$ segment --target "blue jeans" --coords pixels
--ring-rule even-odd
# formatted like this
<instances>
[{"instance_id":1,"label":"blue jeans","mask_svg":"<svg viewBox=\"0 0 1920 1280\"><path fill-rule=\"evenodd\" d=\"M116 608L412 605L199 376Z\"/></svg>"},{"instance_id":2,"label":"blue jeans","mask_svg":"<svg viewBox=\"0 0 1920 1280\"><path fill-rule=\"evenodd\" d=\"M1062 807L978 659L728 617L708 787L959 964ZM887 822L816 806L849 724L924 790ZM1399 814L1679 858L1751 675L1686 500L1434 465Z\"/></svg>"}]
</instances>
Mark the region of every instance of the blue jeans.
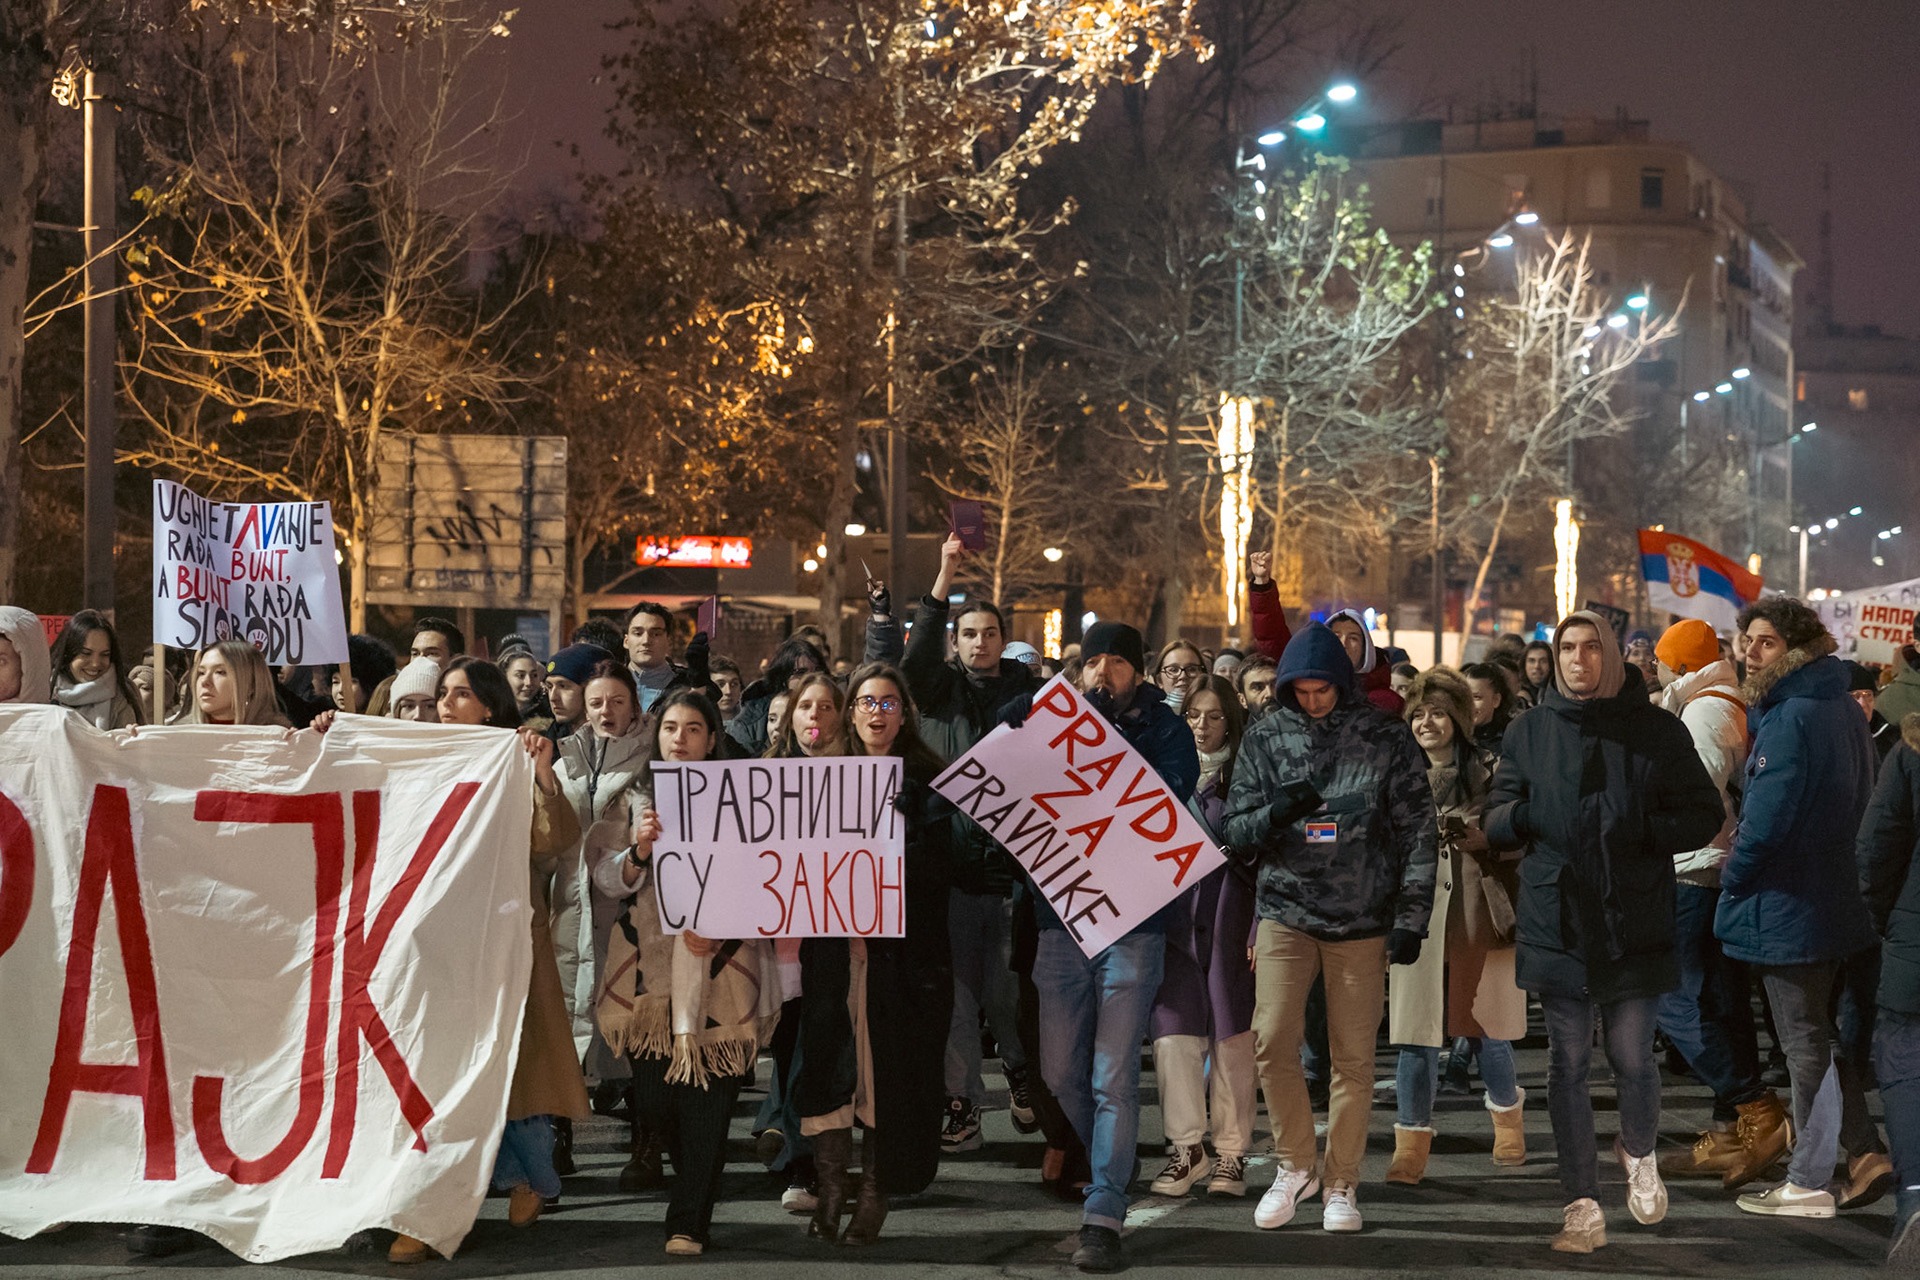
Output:
<instances>
[{"instance_id":1,"label":"blue jeans","mask_svg":"<svg viewBox=\"0 0 1920 1280\"><path fill-rule=\"evenodd\" d=\"M1064 929L1042 929L1032 974L1040 999L1040 1055L1042 1075L1088 1153L1093 1179L1085 1194L1083 1224L1120 1229L1125 1219L1129 1186L1137 1170L1138 1098L1141 1051L1151 1010L1163 973L1165 940L1159 932L1134 932L1088 959Z\"/></svg>"},{"instance_id":2,"label":"blue jeans","mask_svg":"<svg viewBox=\"0 0 1920 1280\"><path fill-rule=\"evenodd\" d=\"M1601 1018L1607 1059L1614 1075L1622 1144L1631 1156L1651 1155L1657 1142L1660 1107L1660 1081L1652 1047L1657 997L1634 998L1599 1006L1589 1000L1542 993L1540 997L1549 1040L1548 1099L1562 1189L1568 1200L1598 1197L1597 1144L1589 1082L1596 1010Z\"/></svg>"},{"instance_id":3,"label":"blue jeans","mask_svg":"<svg viewBox=\"0 0 1920 1280\"><path fill-rule=\"evenodd\" d=\"M506 1191L518 1186L528 1186L541 1197L551 1199L561 1194L561 1183L553 1162L554 1136L550 1117L542 1114L506 1122L490 1182L495 1190Z\"/></svg>"},{"instance_id":4,"label":"blue jeans","mask_svg":"<svg viewBox=\"0 0 1920 1280\"><path fill-rule=\"evenodd\" d=\"M1841 965L1836 961L1800 965L1757 968L1770 1001L1781 1047L1787 1059L1791 1086L1791 1112L1795 1142L1786 1177L1795 1186L1807 1189L1825 1189L1831 1181L1838 1154L1842 1114L1840 1077L1835 1068L1832 1041L1829 1030L1833 989Z\"/></svg>"},{"instance_id":5,"label":"blue jeans","mask_svg":"<svg viewBox=\"0 0 1920 1280\"><path fill-rule=\"evenodd\" d=\"M1434 1101L1438 1087L1438 1048L1421 1046L1400 1049L1396 1071L1397 1125L1410 1128L1422 1128L1431 1126ZM1508 1107L1520 1101L1511 1042L1484 1037L1481 1042L1480 1071L1488 1096L1494 1106Z\"/></svg>"},{"instance_id":6,"label":"blue jeans","mask_svg":"<svg viewBox=\"0 0 1920 1280\"><path fill-rule=\"evenodd\" d=\"M1712 928L1719 890L1683 883L1676 886L1676 953L1680 970L1680 987L1659 999L1658 1026L1714 1094L1713 1119L1725 1125L1736 1121L1738 1106L1758 1100L1769 1092L1759 1079L1760 1067L1750 993L1750 975L1746 964L1727 958Z\"/></svg>"},{"instance_id":7,"label":"blue jeans","mask_svg":"<svg viewBox=\"0 0 1920 1280\"><path fill-rule=\"evenodd\" d=\"M1920 1015L1884 1008L1878 1011L1872 1046L1873 1068L1879 1084L1892 1158L1895 1166L1897 1197L1896 1226L1920 1206Z\"/></svg>"},{"instance_id":8,"label":"blue jeans","mask_svg":"<svg viewBox=\"0 0 1920 1280\"><path fill-rule=\"evenodd\" d=\"M1027 1058L1019 1034L1017 1012L1017 979L1011 968L1011 902L1000 894L978 894L954 890L949 897L948 917L954 981L954 1001L944 1066L946 1096L964 1098L975 1107L986 1099L981 1074L980 1018L983 1011L998 1048L1003 1068L1010 1077L1024 1072Z\"/></svg>"}]
</instances>

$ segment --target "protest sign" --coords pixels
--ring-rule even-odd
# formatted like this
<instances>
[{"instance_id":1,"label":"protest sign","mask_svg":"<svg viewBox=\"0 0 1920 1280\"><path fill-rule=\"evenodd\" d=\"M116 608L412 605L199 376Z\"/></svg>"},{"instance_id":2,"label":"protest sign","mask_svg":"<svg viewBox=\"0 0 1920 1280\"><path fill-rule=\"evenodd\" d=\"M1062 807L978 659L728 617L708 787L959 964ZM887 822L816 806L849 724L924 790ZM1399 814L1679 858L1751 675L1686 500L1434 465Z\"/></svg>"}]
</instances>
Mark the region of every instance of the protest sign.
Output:
<instances>
[{"instance_id":1,"label":"protest sign","mask_svg":"<svg viewBox=\"0 0 1920 1280\"><path fill-rule=\"evenodd\" d=\"M769 937L898 937L904 934L904 823L893 802L900 788L900 761L890 756L693 763L656 762L651 768L655 807L663 827L652 857L661 928L718 939Z\"/></svg>"},{"instance_id":2,"label":"protest sign","mask_svg":"<svg viewBox=\"0 0 1920 1280\"><path fill-rule=\"evenodd\" d=\"M1920 578L1831 596L1813 605L1839 644L1839 656L1867 663L1891 665L1900 646L1913 643L1916 609L1920 609Z\"/></svg>"},{"instance_id":3,"label":"protest sign","mask_svg":"<svg viewBox=\"0 0 1920 1280\"><path fill-rule=\"evenodd\" d=\"M997 728L945 772L933 787L991 834L1018 861L1086 954L1093 957L1164 906L1170 899L1224 863L1224 857L1200 823L1116 729L1059 675L1041 689L1022 728Z\"/></svg>"},{"instance_id":4,"label":"protest sign","mask_svg":"<svg viewBox=\"0 0 1920 1280\"><path fill-rule=\"evenodd\" d=\"M173 482L155 479L153 491L153 644L198 651L226 639L244 639L262 651L270 665L322 665L347 662L349 655L330 503L226 503L210 501Z\"/></svg>"},{"instance_id":5,"label":"protest sign","mask_svg":"<svg viewBox=\"0 0 1920 1280\"><path fill-rule=\"evenodd\" d=\"M256 727L166 727L105 735L58 707L0 707L0 1018L9 1040L0 1060L0 1231L25 1237L67 1220L190 1227L255 1262L337 1247L358 1229L387 1226L451 1254L471 1227L482 1202L502 1128L531 967L528 852L532 771L517 736L501 731L343 717L326 735Z\"/></svg>"}]
</instances>

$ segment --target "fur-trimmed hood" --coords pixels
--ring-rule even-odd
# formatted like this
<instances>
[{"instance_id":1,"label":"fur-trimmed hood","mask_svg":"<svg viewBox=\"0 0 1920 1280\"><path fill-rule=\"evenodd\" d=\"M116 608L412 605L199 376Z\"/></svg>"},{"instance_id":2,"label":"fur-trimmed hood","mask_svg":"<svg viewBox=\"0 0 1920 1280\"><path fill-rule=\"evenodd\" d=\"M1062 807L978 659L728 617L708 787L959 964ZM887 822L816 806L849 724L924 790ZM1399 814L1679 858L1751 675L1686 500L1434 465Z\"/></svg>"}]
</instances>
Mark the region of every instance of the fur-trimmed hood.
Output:
<instances>
[{"instance_id":1,"label":"fur-trimmed hood","mask_svg":"<svg viewBox=\"0 0 1920 1280\"><path fill-rule=\"evenodd\" d=\"M1805 645L1793 648L1770 664L1749 672L1741 688L1741 695L1750 707L1759 708L1769 701L1783 680L1821 658L1837 652L1837 643L1831 635L1823 634Z\"/></svg>"}]
</instances>

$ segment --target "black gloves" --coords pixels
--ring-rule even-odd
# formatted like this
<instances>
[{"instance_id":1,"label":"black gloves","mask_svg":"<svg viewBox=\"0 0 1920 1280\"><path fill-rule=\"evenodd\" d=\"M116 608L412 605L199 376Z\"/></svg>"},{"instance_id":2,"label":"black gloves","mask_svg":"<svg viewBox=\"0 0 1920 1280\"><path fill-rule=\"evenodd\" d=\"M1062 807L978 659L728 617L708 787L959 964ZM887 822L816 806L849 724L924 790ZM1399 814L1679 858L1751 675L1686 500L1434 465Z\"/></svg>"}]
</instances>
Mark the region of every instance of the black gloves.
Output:
<instances>
[{"instance_id":1,"label":"black gloves","mask_svg":"<svg viewBox=\"0 0 1920 1280\"><path fill-rule=\"evenodd\" d=\"M1387 947L1389 962L1395 965L1411 965L1418 961L1422 948L1423 936L1408 929L1395 928L1389 934Z\"/></svg>"},{"instance_id":2,"label":"black gloves","mask_svg":"<svg viewBox=\"0 0 1920 1280\"><path fill-rule=\"evenodd\" d=\"M890 589L883 583L876 580L870 580L868 584L868 597L870 610L874 617L885 618L892 616Z\"/></svg>"},{"instance_id":3,"label":"black gloves","mask_svg":"<svg viewBox=\"0 0 1920 1280\"><path fill-rule=\"evenodd\" d=\"M1270 808L1271 824L1275 830L1291 825L1317 810L1322 805L1322 797L1315 787L1306 779L1297 779L1281 784L1281 797L1274 801Z\"/></svg>"},{"instance_id":4,"label":"black gloves","mask_svg":"<svg viewBox=\"0 0 1920 1280\"><path fill-rule=\"evenodd\" d=\"M691 683L697 690L710 683L710 642L706 631L695 632L684 653L684 663Z\"/></svg>"}]
</instances>

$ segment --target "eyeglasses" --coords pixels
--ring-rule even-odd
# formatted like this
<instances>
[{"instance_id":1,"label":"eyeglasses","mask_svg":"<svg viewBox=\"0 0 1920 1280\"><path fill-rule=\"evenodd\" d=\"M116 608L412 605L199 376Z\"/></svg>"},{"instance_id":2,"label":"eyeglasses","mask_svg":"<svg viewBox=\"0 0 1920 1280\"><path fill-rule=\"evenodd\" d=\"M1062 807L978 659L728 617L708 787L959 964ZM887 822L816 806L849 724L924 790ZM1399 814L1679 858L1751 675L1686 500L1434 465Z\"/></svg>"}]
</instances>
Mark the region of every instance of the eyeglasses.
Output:
<instances>
[{"instance_id":1,"label":"eyeglasses","mask_svg":"<svg viewBox=\"0 0 1920 1280\"><path fill-rule=\"evenodd\" d=\"M1197 723L1210 724L1224 722L1226 718L1224 712L1216 710L1202 712L1188 711L1185 716L1189 723Z\"/></svg>"},{"instance_id":2,"label":"eyeglasses","mask_svg":"<svg viewBox=\"0 0 1920 1280\"><path fill-rule=\"evenodd\" d=\"M861 712L870 713L878 712L891 714L902 710L903 704L901 698L890 696L877 698L869 695L863 695L855 700L855 707Z\"/></svg>"},{"instance_id":3,"label":"eyeglasses","mask_svg":"<svg viewBox=\"0 0 1920 1280\"><path fill-rule=\"evenodd\" d=\"M1187 678L1205 675L1207 671L1206 667L1196 664L1190 665L1165 665L1160 670L1161 678Z\"/></svg>"}]
</instances>

